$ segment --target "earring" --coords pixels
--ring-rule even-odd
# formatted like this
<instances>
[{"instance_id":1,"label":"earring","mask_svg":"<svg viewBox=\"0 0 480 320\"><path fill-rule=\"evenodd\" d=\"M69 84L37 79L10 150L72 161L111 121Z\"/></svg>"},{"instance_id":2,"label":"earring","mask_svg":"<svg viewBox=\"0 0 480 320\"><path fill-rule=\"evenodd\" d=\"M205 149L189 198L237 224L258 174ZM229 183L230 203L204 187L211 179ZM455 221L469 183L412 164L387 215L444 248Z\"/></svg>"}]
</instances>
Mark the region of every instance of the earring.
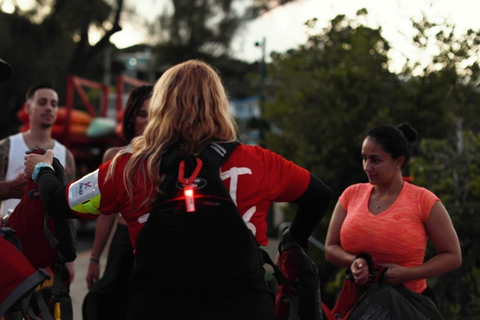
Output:
<instances>
[{"instance_id":1,"label":"earring","mask_svg":"<svg viewBox=\"0 0 480 320\"><path fill-rule=\"evenodd\" d=\"M397 166L394 168L398 170L400 168Z\"/></svg>"}]
</instances>

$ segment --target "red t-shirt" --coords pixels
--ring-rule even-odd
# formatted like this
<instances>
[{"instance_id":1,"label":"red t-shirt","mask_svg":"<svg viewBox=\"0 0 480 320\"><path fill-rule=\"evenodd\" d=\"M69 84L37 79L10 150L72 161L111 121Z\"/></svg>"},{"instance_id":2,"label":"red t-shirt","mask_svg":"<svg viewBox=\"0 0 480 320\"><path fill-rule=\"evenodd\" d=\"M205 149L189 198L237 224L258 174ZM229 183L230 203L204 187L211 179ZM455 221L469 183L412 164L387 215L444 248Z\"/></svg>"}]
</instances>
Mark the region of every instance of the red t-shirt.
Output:
<instances>
[{"instance_id":1,"label":"red t-shirt","mask_svg":"<svg viewBox=\"0 0 480 320\"><path fill-rule=\"evenodd\" d=\"M221 167L221 177L230 193L248 227L254 234L258 243L263 246L268 245L266 215L271 202L290 202L299 198L305 191L310 181L310 175L308 171L287 160L275 153L257 146L246 145L240 144ZM120 212L128 224L131 239L134 247L139 233L146 221L152 207L140 209L136 206L131 206L123 181L123 170L130 156L128 154L119 158L112 179L104 180L111 162L106 162L100 166L98 179L101 196L100 205L98 209L102 214L112 214ZM151 185L146 185L139 179L134 181L134 199L136 203L141 203L149 192L153 189Z\"/></svg>"},{"instance_id":2,"label":"red t-shirt","mask_svg":"<svg viewBox=\"0 0 480 320\"><path fill-rule=\"evenodd\" d=\"M368 253L377 264L394 263L409 268L421 265L424 261L428 236L424 227L433 206L439 199L435 194L424 188L416 186L410 183L405 182L403 187L395 202L385 211L376 215L371 213L368 208L368 202L374 186L368 183L356 184L347 188L339 199L341 206L346 210L347 214L341 228L340 236L341 244L344 250L353 254ZM420 293L426 289L426 279L420 279L403 283L406 287L415 292Z\"/></svg>"}]
</instances>

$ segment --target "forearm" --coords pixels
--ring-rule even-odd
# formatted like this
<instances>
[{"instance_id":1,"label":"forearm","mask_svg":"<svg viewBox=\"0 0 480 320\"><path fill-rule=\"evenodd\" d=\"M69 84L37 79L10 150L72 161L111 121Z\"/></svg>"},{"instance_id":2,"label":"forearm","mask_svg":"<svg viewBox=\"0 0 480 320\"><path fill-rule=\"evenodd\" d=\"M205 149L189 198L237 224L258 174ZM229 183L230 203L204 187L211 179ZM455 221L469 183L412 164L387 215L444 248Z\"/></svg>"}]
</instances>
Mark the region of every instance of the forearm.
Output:
<instances>
[{"instance_id":1,"label":"forearm","mask_svg":"<svg viewBox=\"0 0 480 320\"><path fill-rule=\"evenodd\" d=\"M2 181L0 181L0 201L6 200L9 199L21 199L23 196L24 191L25 193L25 186L26 182L20 182L17 178L16 180Z\"/></svg>"},{"instance_id":2,"label":"forearm","mask_svg":"<svg viewBox=\"0 0 480 320\"><path fill-rule=\"evenodd\" d=\"M111 231L116 220L116 215L102 215L97 219L95 231L94 241L91 252L92 256L99 258L103 252Z\"/></svg>"},{"instance_id":3,"label":"forearm","mask_svg":"<svg viewBox=\"0 0 480 320\"><path fill-rule=\"evenodd\" d=\"M10 181L1 181L0 184L0 201L6 200L8 199L15 198L12 194L12 188L8 185L10 185Z\"/></svg>"},{"instance_id":4,"label":"forearm","mask_svg":"<svg viewBox=\"0 0 480 320\"><path fill-rule=\"evenodd\" d=\"M334 245L326 245L325 248L325 257L328 262L343 268L349 268L356 257L356 255L350 253L344 250L341 246L337 244L332 244Z\"/></svg>"},{"instance_id":5,"label":"forearm","mask_svg":"<svg viewBox=\"0 0 480 320\"><path fill-rule=\"evenodd\" d=\"M69 207L65 194L66 185L64 185L55 177L54 173L51 169L47 168L42 168L39 174L37 183L39 187L40 195L45 208L48 213L52 216L67 218L79 218L74 214L73 214Z\"/></svg>"},{"instance_id":6,"label":"forearm","mask_svg":"<svg viewBox=\"0 0 480 320\"><path fill-rule=\"evenodd\" d=\"M326 211L332 195L331 189L319 179L313 175L311 175L309 184L303 195L293 203L297 204L297 210L290 228L290 235L300 244L305 247L307 246L309 236L311 235L314 229L322 219Z\"/></svg>"},{"instance_id":7,"label":"forearm","mask_svg":"<svg viewBox=\"0 0 480 320\"><path fill-rule=\"evenodd\" d=\"M417 267L411 268L406 268L405 273L405 281L419 279L426 279L439 276L444 274L457 268L461 265L461 256L460 258L454 253L440 253Z\"/></svg>"}]
</instances>

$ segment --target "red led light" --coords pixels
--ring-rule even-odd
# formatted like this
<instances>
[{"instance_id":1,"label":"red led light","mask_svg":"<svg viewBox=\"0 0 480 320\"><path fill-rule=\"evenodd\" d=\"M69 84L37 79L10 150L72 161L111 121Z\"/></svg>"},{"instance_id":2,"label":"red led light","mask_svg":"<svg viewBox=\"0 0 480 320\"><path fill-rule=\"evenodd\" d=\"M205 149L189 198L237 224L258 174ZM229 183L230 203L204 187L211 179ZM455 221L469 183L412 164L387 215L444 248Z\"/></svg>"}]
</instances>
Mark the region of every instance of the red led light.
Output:
<instances>
[{"instance_id":1,"label":"red led light","mask_svg":"<svg viewBox=\"0 0 480 320\"><path fill-rule=\"evenodd\" d=\"M189 212L194 212L195 210L194 195L194 191L192 186L185 186L184 191L185 200L186 206L186 211Z\"/></svg>"},{"instance_id":2,"label":"red led light","mask_svg":"<svg viewBox=\"0 0 480 320\"><path fill-rule=\"evenodd\" d=\"M187 197L192 197L193 195L193 190L189 188L188 189L186 188L184 192L184 195Z\"/></svg>"}]
</instances>

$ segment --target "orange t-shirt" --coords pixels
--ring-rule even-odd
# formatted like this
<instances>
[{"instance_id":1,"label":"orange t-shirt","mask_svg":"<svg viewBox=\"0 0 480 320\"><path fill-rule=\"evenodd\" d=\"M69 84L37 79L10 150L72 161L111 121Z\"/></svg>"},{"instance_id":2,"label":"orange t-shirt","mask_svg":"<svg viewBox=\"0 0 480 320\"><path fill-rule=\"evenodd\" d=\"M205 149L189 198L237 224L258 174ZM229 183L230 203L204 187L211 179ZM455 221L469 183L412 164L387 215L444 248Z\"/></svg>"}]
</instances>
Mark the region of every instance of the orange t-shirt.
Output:
<instances>
[{"instance_id":1,"label":"orange t-shirt","mask_svg":"<svg viewBox=\"0 0 480 320\"><path fill-rule=\"evenodd\" d=\"M405 182L401 191L394 203L385 211L376 215L371 213L368 208L369 198L374 186L368 183L355 184L347 188L338 200L347 213L341 229L340 239L343 249L353 254L368 253L376 264L391 263L410 268L421 265L424 261L428 237L425 228L425 223L433 206L439 199L435 194L424 188ZM403 283L406 287L412 291L420 293L427 288L426 279L419 279Z\"/></svg>"}]
</instances>

